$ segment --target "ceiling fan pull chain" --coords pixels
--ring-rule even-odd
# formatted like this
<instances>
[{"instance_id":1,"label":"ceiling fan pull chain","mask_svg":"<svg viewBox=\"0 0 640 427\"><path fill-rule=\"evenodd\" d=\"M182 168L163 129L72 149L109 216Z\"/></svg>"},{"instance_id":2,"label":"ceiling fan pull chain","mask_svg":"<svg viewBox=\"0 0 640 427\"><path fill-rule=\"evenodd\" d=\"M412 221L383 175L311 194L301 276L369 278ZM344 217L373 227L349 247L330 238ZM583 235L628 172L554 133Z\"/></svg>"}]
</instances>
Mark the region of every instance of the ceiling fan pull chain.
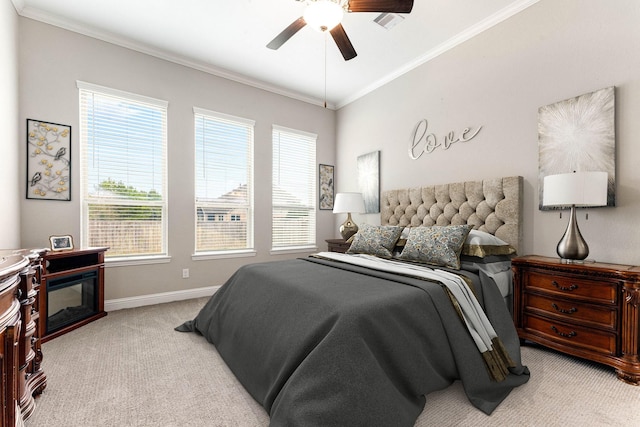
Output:
<instances>
[{"instance_id":1,"label":"ceiling fan pull chain","mask_svg":"<svg viewBox=\"0 0 640 427\"><path fill-rule=\"evenodd\" d=\"M328 36L327 32L324 32L324 107L326 110L327 106L327 50Z\"/></svg>"}]
</instances>

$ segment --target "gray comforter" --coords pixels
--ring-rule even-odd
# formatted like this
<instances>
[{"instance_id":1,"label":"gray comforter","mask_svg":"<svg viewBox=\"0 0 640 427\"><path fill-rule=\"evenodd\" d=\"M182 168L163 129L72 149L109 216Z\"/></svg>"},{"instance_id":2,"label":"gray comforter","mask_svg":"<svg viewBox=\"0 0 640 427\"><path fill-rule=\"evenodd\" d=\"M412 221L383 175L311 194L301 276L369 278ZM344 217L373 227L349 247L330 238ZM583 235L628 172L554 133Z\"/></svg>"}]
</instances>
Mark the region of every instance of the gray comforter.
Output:
<instances>
[{"instance_id":1,"label":"gray comforter","mask_svg":"<svg viewBox=\"0 0 640 427\"><path fill-rule=\"evenodd\" d=\"M426 394L446 387L459 378L471 403L489 415L512 389L528 380L530 372L521 364L519 341L509 313L498 290L488 277L479 278L472 274L481 304L517 366L503 382L491 381L479 352L440 284L315 258L308 258L248 265L239 269L208 302L194 320L183 323L177 330L199 332L215 346L227 364L247 390L269 412L272 426L412 426L424 407Z\"/></svg>"}]
</instances>

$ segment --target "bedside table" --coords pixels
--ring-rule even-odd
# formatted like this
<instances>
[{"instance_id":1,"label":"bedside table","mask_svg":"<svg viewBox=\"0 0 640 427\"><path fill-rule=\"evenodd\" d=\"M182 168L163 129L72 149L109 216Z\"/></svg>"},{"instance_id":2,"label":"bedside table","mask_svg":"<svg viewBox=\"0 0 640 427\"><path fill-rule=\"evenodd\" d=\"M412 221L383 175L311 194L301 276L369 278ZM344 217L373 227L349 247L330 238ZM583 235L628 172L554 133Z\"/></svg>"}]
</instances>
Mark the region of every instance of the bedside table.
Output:
<instances>
[{"instance_id":1,"label":"bedside table","mask_svg":"<svg viewBox=\"0 0 640 427\"><path fill-rule=\"evenodd\" d=\"M325 241L327 242L328 246L328 251L330 252L334 252L345 253L349 248L351 244L347 242L343 239L326 239Z\"/></svg>"},{"instance_id":2,"label":"bedside table","mask_svg":"<svg viewBox=\"0 0 640 427\"><path fill-rule=\"evenodd\" d=\"M640 337L640 267L603 263L566 264L559 259L539 256L516 257L511 261L514 275L514 320L519 337L569 354L614 367L619 379L634 385L640 385L640 361L639 357Z\"/></svg>"}]
</instances>

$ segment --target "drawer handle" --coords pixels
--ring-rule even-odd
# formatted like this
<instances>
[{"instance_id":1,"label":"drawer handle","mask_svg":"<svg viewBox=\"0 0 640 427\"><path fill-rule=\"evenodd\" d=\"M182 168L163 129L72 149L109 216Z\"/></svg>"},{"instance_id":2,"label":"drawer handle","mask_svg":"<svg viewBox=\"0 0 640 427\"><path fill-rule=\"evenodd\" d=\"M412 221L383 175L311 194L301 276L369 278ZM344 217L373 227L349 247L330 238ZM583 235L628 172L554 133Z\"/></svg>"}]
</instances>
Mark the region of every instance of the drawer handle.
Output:
<instances>
[{"instance_id":1,"label":"drawer handle","mask_svg":"<svg viewBox=\"0 0 640 427\"><path fill-rule=\"evenodd\" d=\"M568 314L572 314L576 312L577 312L577 308L573 307L568 310L560 308L559 307L559 306L554 303L552 303L552 307L557 311L561 313Z\"/></svg>"},{"instance_id":2,"label":"drawer handle","mask_svg":"<svg viewBox=\"0 0 640 427\"><path fill-rule=\"evenodd\" d=\"M578 288L578 285L572 284L568 287L566 287L560 286L555 280L551 282L553 286L554 286L560 290L565 291L572 291Z\"/></svg>"},{"instance_id":3,"label":"drawer handle","mask_svg":"<svg viewBox=\"0 0 640 427\"><path fill-rule=\"evenodd\" d=\"M567 334L567 333L560 332L555 326L551 326L551 329L558 335L567 338L571 338L576 336L578 334L574 331L571 331L571 332Z\"/></svg>"}]
</instances>

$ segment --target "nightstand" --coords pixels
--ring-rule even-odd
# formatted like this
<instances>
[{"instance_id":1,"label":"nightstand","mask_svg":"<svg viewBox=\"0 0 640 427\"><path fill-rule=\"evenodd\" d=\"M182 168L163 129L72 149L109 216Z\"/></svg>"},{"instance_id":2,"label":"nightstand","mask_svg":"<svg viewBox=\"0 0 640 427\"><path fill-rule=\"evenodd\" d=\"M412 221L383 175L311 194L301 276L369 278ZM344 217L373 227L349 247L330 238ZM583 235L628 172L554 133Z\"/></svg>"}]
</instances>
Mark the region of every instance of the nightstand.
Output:
<instances>
[{"instance_id":1,"label":"nightstand","mask_svg":"<svg viewBox=\"0 0 640 427\"><path fill-rule=\"evenodd\" d=\"M640 361L639 357L640 337L640 267L605 263L565 264L560 259L538 256L515 257L512 261L514 277L514 320L520 339L527 340L576 356L614 367L619 379L634 385L640 385Z\"/></svg>"},{"instance_id":2,"label":"nightstand","mask_svg":"<svg viewBox=\"0 0 640 427\"><path fill-rule=\"evenodd\" d=\"M346 241L343 239L326 239L325 241L327 242L328 246L328 251L330 252L334 252L345 253L349 248L351 244L351 243Z\"/></svg>"}]
</instances>

